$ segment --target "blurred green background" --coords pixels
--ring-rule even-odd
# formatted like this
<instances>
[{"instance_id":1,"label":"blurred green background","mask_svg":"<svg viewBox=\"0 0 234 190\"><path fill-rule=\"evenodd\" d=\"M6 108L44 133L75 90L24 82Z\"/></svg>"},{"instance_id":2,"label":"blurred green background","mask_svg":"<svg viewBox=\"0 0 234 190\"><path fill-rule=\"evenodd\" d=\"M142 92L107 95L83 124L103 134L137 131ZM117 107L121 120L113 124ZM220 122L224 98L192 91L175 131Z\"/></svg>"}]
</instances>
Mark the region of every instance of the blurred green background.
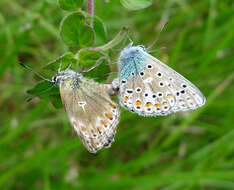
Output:
<instances>
[{"instance_id":1,"label":"blurred green background","mask_svg":"<svg viewBox=\"0 0 234 190\"><path fill-rule=\"evenodd\" d=\"M184 189L189 190L234 189L234 87L233 83L234 61L233 47L234 41L233 35L234 23L233 15L234 11L233 1L225 0L184 0L180 1L172 0L155 0L150 7L136 11L130 11L124 8L118 0L95 1L95 14L103 20L107 28L107 41L111 40L124 25L129 25L131 37L135 44L150 44L156 37L163 23L169 19L169 23L163 31L155 48L166 47L166 49L160 50L153 54L187 78L200 88L207 98L207 102L205 106L195 111L173 114L165 117L145 118L122 109L121 120L119 124L115 141L110 149L105 149L95 155L88 153L81 143L68 121L64 109L56 109L48 102L35 98L30 102L26 101L29 96L26 91L34 86L37 82L33 74L18 65L18 60L30 66L41 73L47 73L41 68L50 61L65 53L68 49L61 40L59 36L59 24L61 20L67 13L59 8L55 0L0 0L0 189L31 189L55 190L70 189L108 189L171 190ZM118 52L112 57L113 62L117 61Z\"/></svg>"}]
</instances>

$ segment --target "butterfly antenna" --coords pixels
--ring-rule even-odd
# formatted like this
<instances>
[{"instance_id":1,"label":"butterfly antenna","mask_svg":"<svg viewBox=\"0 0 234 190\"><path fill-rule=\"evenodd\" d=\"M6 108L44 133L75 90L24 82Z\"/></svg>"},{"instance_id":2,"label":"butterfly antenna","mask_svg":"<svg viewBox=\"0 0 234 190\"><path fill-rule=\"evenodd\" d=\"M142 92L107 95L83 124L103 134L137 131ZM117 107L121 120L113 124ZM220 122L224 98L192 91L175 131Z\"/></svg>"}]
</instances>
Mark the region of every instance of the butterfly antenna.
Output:
<instances>
[{"instance_id":1,"label":"butterfly antenna","mask_svg":"<svg viewBox=\"0 0 234 190\"><path fill-rule=\"evenodd\" d=\"M128 39L130 43L125 47L128 48L129 48L133 46L133 41L130 37L128 32L127 35L127 39Z\"/></svg>"},{"instance_id":2,"label":"butterfly antenna","mask_svg":"<svg viewBox=\"0 0 234 190\"><path fill-rule=\"evenodd\" d=\"M127 39L126 37L123 42L123 44L120 48L111 50L114 51L112 52L118 53L122 51L125 46L126 48L126 44L128 39L132 42L129 38Z\"/></svg>"},{"instance_id":3,"label":"butterfly antenna","mask_svg":"<svg viewBox=\"0 0 234 190\"><path fill-rule=\"evenodd\" d=\"M161 28L159 33L158 34L156 38L151 45L147 47L147 50L150 50L157 42L159 38L161 33L165 27L168 23L168 21L164 24L163 25Z\"/></svg>"},{"instance_id":4,"label":"butterfly antenna","mask_svg":"<svg viewBox=\"0 0 234 190\"><path fill-rule=\"evenodd\" d=\"M22 63L19 63L20 65L33 73L40 78L46 81L51 82L53 82L51 80L44 77L43 76L36 72L32 69L26 65Z\"/></svg>"},{"instance_id":5,"label":"butterfly antenna","mask_svg":"<svg viewBox=\"0 0 234 190\"><path fill-rule=\"evenodd\" d=\"M133 45L133 41L129 38L130 43L128 44L126 48L131 48Z\"/></svg>"},{"instance_id":6,"label":"butterfly antenna","mask_svg":"<svg viewBox=\"0 0 234 190\"><path fill-rule=\"evenodd\" d=\"M67 70L69 70L70 69L72 65L72 61L70 61L70 63L66 69Z\"/></svg>"},{"instance_id":7,"label":"butterfly antenna","mask_svg":"<svg viewBox=\"0 0 234 190\"><path fill-rule=\"evenodd\" d=\"M61 60L58 71L60 73L61 72L62 64L62 60Z\"/></svg>"},{"instance_id":8,"label":"butterfly antenna","mask_svg":"<svg viewBox=\"0 0 234 190\"><path fill-rule=\"evenodd\" d=\"M106 57L100 57L97 61L95 65L90 68L86 70L81 71L81 73L86 73L94 69L100 65L104 59Z\"/></svg>"}]
</instances>

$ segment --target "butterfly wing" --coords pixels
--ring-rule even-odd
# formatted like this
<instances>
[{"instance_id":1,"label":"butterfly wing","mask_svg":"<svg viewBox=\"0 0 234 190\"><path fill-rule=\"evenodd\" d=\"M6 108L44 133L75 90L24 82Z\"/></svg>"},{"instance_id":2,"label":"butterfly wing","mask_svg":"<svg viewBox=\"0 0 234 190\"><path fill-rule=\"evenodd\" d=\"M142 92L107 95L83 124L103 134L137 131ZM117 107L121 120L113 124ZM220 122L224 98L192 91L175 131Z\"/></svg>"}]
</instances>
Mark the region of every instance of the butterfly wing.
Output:
<instances>
[{"instance_id":1,"label":"butterfly wing","mask_svg":"<svg viewBox=\"0 0 234 190\"><path fill-rule=\"evenodd\" d=\"M119 110L116 104L110 98L106 91L106 86L85 78L82 78L79 82L74 89L74 79L68 79L61 82L59 86L61 98L68 116L70 122L76 131L82 142L89 152L95 153L104 147L109 147L114 140L114 138L116 131L116 127L119 121Z\"/></svg>"},{"instance_id":2,"label":"butterfly wing","mask_svg":"<svg viewBox=\"0 0 234 190\"><path fill-rule=\"evenodd\" d=\"M120 104L126 108L141 115L146 116L151 116L166 115L174 112L192 110L190 109L195 109L205 104L206 100L204 96L197 87L190 82L181 75L146 52L141 51L141 55L144 59L144 63L141 70L137 70L138 67L131 67L136 69L132 72L133 74L128 80L124 81L119 81L120 91Z\"/></svg>"}]
</instances>

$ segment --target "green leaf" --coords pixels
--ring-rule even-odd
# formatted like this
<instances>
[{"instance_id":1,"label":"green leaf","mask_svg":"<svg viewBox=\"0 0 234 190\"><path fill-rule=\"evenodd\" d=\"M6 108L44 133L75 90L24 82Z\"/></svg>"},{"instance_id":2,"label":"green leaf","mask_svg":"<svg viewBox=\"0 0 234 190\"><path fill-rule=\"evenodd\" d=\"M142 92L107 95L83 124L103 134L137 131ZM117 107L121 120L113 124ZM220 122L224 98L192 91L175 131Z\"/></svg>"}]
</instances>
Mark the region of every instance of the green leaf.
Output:
<instances>
[{"instance_id":1,"label":"green leaf","mask_svg":"<svg viewBox=\"0 0 234 190\"><path fill-rule=\"evenodd\" d=\"M151 5L152 3L152 1L150 0L120 0L121 4L126 8L132 10L136 10L145 8Z\"/></svg>"},{"instance_id":2,"label":"green leaf","mask_svg":"<svg viewBox=\"0 0 234 190\"><path fill-rule=\"evenodd\" d=\"M96 36L96 43L98 44L106 41L107 37L106 27L105 26L103 22L99 17L95 16L93 19L93 26Z\"/></svg>"},{"instance_id":3,"label":"green leaf","mask_svg":"<svg viewBox=\"0 0 234 190\"><path fill-rule=\"evenodd\" d=\"M76 12L72 13L66 17L64 19L61 23L60 30L60 34L62 39L66 45L71 46L78 46L80 47L89 46L93 44L95 35L93 29L85 23L85 19L84 15L80 12Z\"/></svg>"},{"instance_id":4,"label":"green leaf","mask_svg":"<svg viewBox=\"0 0 234 190\"><path fill-rule=\"evenodd\" d=\"M126 36L128 31L128 27L126 26L124 26L120 31L112 40L105 44L104 45L93 48L93 50L100 51L106 51L111 49L119 44Z\"/></svg>"},{"instance_id":5,"label":"green leaf","mask_svg":"<svg viewBox=\"0 0 234 190\"><path fill-rule=\"evenodd\" d=\"M79 8L83 5L83 0L59 0L59 4L60 8L64 9L65 10L70 11L75 10Z\"/></svg>"},{"instance_id":6,"label":"green leaf","mask_svg":"<svg viewBox=\"0 0 234 190\"><path fill-rule=\"evenodd\" d=\"M103 22L98 16L94 16L93 19L92 18L89 13L82 11L82 12L85 16L87 19L87 23L90 24L92 20L93 23L93 28L95 32L96 40L97 45L98 43L102 43L106 41L107 37L106 27L105 26Z\"/></svg>"},{"instance_id":7,"label":"green leaf","mask_svg":"<svg viewBox=\"0 0 234 190\"><path fill-rule=\"evenodd\" d=\"M42 81L44 82L41 82L35 85L34 88L31 89L27 91L29 94L40 97L40 98L48 100L49 98L49 94L59 94L59 89L50 82L46 81Z\"/></svg>"},{"instance_id":8,"label":"green leaf","mask_svg":"<svg viewBox=\"0 0 234 190\"><path fill-rule=\"evenodd\" d=\"M60 66L61 64L61 70L65 70L72 62L72 66L73 65L78 61L74 60L74 54L72 52L68 52L66 53L54 60L48 63L44 68L47 69L58 72Z\"/></svg>"},{"instance_id":9,"label":"green leaf","mask_svg":"<svg viewBox=\"0 0 234 190\"><path fill-rule=\"evenodd\" d=\"M100 58L103 58L102 63L98 66L92 70L88 72L83 74L85 77L89 77L94 79L99 82L104 81L107 79L108 75L110 72L110 68L108 64L108 61L104 54L100 52L93 50L81 50L79 53L79 61L82 67L83 65L84 69L88 69L97 64L98 60L100 60Z\"/></svg>"},{"instance_id":10,"label":"green leaf","mask_svg":"<svg viewBox=\"0 0 234 190\"><path fill-rule=\"evenodd\" d=\"M63 106L60 95L58 94L51 94L50 96L50 100L53 106L57 109L64 107Z\"/></svg>"},{"instance_id":11,"label":"green leaf","mask_svg":"<svg viewBox=\"0 0 234 190\"><path fill-rule=\"evenodd\" d=\"M44 81L35 85L33 89L26 91L30 94L34 96L36 96L40 98L51 102L53 106L57 109L62 107L62 104L59 91L59 88L55 86L50 82L46 81Z\"/></svg>"},{"instance_id":12,"label":"green leaf","mask_svg":"<svg viewBox=\"0 0 234 190\"><path fill-rule=\"evenodd\" d=\"M48 3L53 4L57 4L57 0L46 0Z\"/></svg>"}]
</instances>

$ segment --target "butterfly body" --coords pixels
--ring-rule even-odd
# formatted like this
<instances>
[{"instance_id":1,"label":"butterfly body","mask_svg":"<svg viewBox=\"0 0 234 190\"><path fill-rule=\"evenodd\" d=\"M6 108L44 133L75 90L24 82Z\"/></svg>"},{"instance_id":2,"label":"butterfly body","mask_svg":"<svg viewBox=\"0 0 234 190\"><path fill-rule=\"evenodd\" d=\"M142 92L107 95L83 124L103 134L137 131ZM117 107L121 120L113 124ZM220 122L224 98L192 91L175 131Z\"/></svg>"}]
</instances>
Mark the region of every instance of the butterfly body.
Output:
<instances>
[{"instance_id":1,"label":"butterfly body","mask_svg":"<svg viewBox=\"0 0 234 190\"><path fill-rule=\"evenodd\" d=\"M178 73L154 57L147 53L145 48L142 46L127 46L121 53L118 63L119 73L118 78L114 82L118 86L120 94L119 93L120 104L127 109L140 115L145 116L156 116L167 115L179 111L185 111L197 108L205 104L205 98L198 88Z\"/></svg>"},{"instance_id":2,"label":"butterfly body","mask_svg":"<svg viewBox=\"0 0 234 190\"><path fill-rule=\"evenodd\" d=\"M119 59L119 75L120 79L128 80L130 78L140 72L143 71L143 66L146 60L144 56L141 55L141 52L139 52L137 47L133 47L128 51L122 51L122 52Z\"/></svg>"},{"instance_id":3,"label":"butterfly body","mask_svg":"<svg viewBox=\"0 0 234 190\"><path fill-rule=\"evenodd\" d=\"M119 110L117 106L111 99L107 91L108 91L109 85L100 84L90 79L84 77L79 73L77 73L71 70L64 70L66 71L59 72L56 76L52 78L53 83L59 87L60 91L61 98L68 116L70 122L72 126L73 126L84 145L88 150L90 152L95 153L104 147L109 147L114 140L114 138L116 131L116 127L119 121Z\"/></svg>"}]
</instances>

